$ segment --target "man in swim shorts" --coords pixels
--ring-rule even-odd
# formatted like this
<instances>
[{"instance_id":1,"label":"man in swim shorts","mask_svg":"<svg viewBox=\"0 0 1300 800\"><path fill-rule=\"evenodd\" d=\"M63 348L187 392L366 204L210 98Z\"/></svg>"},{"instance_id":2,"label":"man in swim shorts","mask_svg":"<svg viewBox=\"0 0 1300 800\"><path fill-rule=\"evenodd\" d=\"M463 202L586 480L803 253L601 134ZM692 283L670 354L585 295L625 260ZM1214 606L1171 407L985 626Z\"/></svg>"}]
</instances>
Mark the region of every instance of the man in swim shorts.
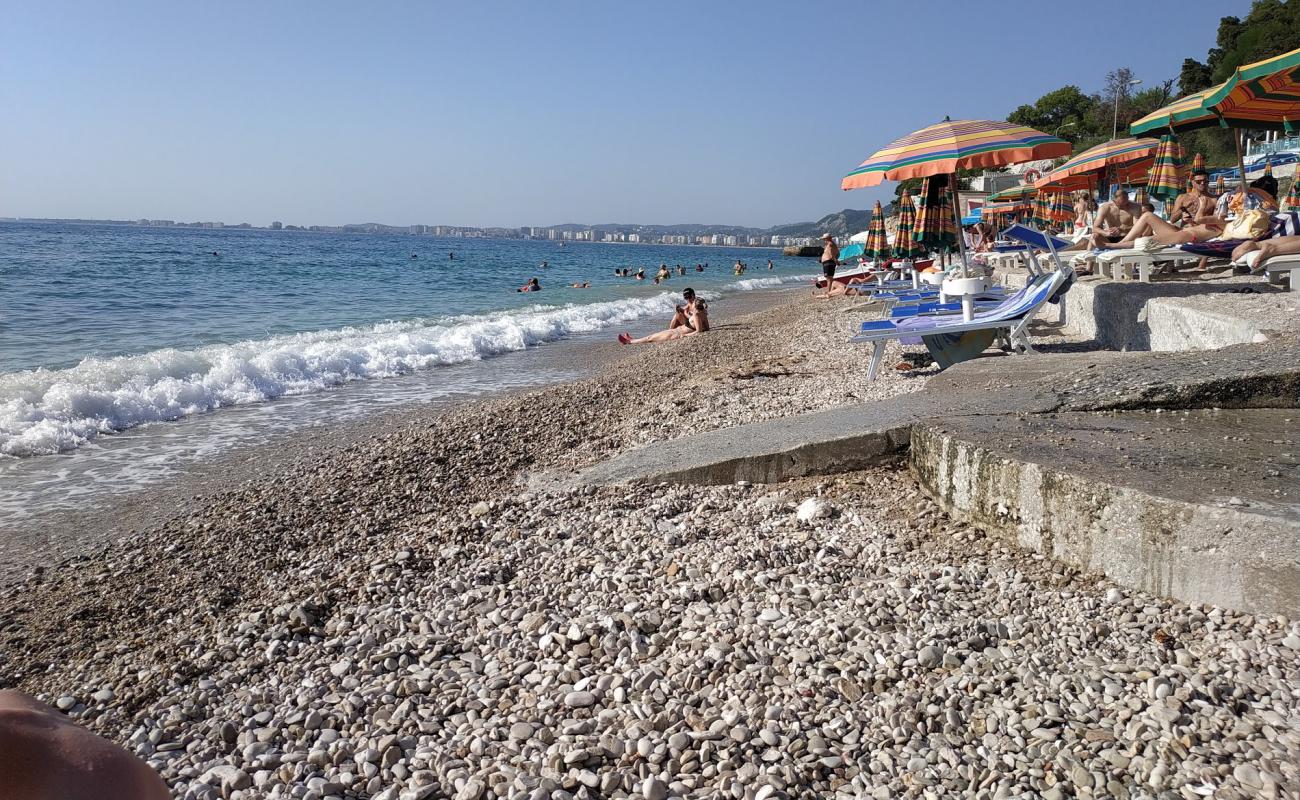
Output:
<instances>
[{"instance_id":1,"label":"man in swim shorts","mask_svg":"<svg viewBox=\"0 0 1300 800\"><path fill-rule=\"evenodd\" d=\"M840 249L829 232L822 234L823 250L820 260L827 289L826 297L830 298L830 290L834 280L835 271L838 264Z\"/></svg>"}]
</instances>

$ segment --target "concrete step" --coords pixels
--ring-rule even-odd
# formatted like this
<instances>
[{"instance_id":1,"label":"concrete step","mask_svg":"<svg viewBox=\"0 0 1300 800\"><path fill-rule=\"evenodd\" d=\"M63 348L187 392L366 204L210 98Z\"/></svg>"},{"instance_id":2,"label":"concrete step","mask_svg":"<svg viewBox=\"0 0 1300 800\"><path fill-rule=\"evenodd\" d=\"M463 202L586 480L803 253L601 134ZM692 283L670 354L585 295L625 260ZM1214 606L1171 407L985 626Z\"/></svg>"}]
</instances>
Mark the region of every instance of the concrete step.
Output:
<instances>
[{"instance_id":1,"label":"concrete step","mask_svg":"<svg viewBox=\"0 0 1300 800\"><path fill-rule=\"evenodd\" d=\"M1300 409L1249 409L1160 413L1148 411L1074 412L1007 418L969 416L913 426L909 465L924 490L952 515L1001 536L1023 548L1108 577L1120 584L1183 600L1300 618Z\"/></svg>"}]
</instances>

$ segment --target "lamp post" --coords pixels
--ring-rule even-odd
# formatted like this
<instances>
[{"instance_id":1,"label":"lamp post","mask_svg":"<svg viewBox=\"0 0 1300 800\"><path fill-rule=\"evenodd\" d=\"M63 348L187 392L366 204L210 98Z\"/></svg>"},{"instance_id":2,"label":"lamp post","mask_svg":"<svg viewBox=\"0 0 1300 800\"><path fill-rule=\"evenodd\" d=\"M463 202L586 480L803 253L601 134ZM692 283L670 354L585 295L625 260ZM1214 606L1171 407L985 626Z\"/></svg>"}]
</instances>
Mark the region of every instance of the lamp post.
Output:
<instances>
[{"instance_id":1,"label":"lamp post","mask_svg":"<svg viewBox=\"0 0 1300 800\"><path fill-rule=\"evenodd\" d=\"M1055 132L1055 136L1060 139L1060 134L1061 130L1068 128L1076 127L1076 123L1071 121L1072 122L1066 122L1058 126Z\"/></svg>"},{"instance_id":2,"label":"lamp post","mask_svg":"<svg viewBox=\"0 0 1300 800\"><path fill-rule=\"evenodd\" d=\"M1128 81L1123 85L1116 88L1114 102L1112 140L1114 140L1117 136L1118 103L1121 93L1126 91L1128 87L1135 86L1143 82L1139 79L1133 79Z\"/></svg>"}]
</instances>

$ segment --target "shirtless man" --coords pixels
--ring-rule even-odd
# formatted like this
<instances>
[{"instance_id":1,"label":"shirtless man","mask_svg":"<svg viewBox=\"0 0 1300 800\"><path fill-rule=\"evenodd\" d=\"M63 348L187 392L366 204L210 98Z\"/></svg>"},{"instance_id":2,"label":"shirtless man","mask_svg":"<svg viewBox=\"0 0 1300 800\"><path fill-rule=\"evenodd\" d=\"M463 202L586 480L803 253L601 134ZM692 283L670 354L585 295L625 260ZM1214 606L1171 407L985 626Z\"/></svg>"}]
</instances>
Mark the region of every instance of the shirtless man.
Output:
<instances>
[{"instance_id":1,"label":"shirtless man","mask_svg":"<svg viewBox=\"0 0 1300 800\"><path fill-rule=\"evenodd\" d=\"M146 764L118 746L72 723L66 716L20 692L0 690L0 797L28 800L166 800L171 796L161 778Z\"/></svg>"},{"instance_id":2,"label":"shirtless man","mask_svg":"<svg viewBox=\"0 0 1300 800\"><path fill-rule=\"evenodd\" d=\"M617 339L623 344L657 343L691 336L708 331L710 327L706 302L696 297L694 289L687 287L683 292L684 305L678 306L667 330L657 332L644 337L634 339L626 332L620 334Z\"/></svg>"},{"instance_id":3,"label":"shirtless man","mask_svg":"<svg viewBox=\"0 0 1300 800\"><path fill-rule=\"evenodd\" d=\"M1108 244L1119 242L1133 230L1138 209L1130 200L1127 192L1123 188L1114 190L1111 201L1103 204L1099 207L1088 244L1094 248L1101 248Z\"/></svg>"},{"instance_id":4,"label":"shirtless man","mask_svg":"<svg viewBox=\"0 0 1300 800\"><path fill-rule=\"evenodd\" d=\"M839 248L831 234L827 232L822 235L823 249L820 260L826 285L826 298L829 299L840 252Z\"/></svg>"},{"instance_id":5,"label":"shirtless man","mask_svg":"<svg viewBox=\"0 0 1300 800\"><path fill-rule=\"evenodd\" d=\"M1214 216L1215 201L1207 192L1208 177L1206 170L1193 171L1191 179L1192 187L1189 192L1179 195L1175 201L1169 215L1169 221L1181 227L1198 224L1202 217Z\"/></svg>"}]
</instances>

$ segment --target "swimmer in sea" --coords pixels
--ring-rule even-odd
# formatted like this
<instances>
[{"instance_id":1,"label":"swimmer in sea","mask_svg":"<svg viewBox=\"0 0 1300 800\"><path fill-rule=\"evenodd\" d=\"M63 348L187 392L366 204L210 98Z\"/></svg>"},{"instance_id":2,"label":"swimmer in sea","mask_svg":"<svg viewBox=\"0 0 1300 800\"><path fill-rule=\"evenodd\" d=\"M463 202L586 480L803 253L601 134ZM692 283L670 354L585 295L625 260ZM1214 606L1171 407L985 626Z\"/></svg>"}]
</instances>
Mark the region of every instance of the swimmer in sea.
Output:
<instances>
[{"instance_id":1,"label":"swimmer in sea","mask_svg":"<svg viewBox=\"0 0 1300 800\"><path fill-rule=\"evenodd\" d=\"M571 285L571 288L576 288L581 289L590 288L590 284L588 280L580 283L575 283Z\"/></svg>"},{"instance_id":2,"label":"swimmer in sea","mask_svg":"<svg viewBox=\"0 0 1300 800\"><path fill-rule=\"evenodd\" d=\"M537 277L533 277L522 287L518 288L516 292L535 292L542 290Z\"/></svg>"}]
</instances>

